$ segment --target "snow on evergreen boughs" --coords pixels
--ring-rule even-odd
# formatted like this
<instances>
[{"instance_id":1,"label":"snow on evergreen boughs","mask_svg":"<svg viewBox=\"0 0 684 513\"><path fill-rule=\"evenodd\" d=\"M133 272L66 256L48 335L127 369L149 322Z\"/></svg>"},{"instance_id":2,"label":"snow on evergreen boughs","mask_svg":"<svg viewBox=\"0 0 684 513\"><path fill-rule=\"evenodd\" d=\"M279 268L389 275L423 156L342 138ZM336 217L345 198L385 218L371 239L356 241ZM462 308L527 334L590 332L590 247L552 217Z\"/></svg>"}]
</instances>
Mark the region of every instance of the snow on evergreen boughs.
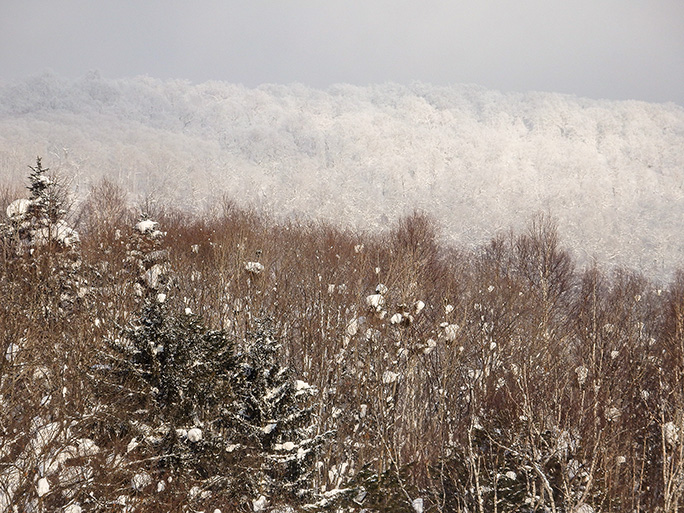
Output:
<instances>
[{"instance_id":1,"label":"snow on evergreen boughs","mask_svg":"<svg viewBox=\"0 0 684 513\"><path fill-rule=\"evenodd\" d=\"M41 159L37 158L36 167L31 167L28 189L31 197L14 200L6 209L7 219L0 222L0 245L8 258L7 264L13 267L11 274L15 277L22 276L40 280L42 298L26 308L39 307L44 317L60 316L70 312L79 301L89 293L89 283L81 261L78 232L67 223L67 191L59 178L48 176L49 169L42 167Z\"/></svg>"},{"instance_id":2,"label":"snow on evergreen boughs","mask_svg":"<svg viewBox=\"0 0 684 513\"><path fill-rule=\"evenodd\" d=\"M315 456L328 435L318 433L312 409L309 405L309 397L317 392L305 381L296 380L291 369L281 366L279 355L280 345L275 338L269 320L258 320L237 356L239 368L235 384L236 398L231 408L239 429L242 429L253 451L251 456L255 458L254 492L267 497L286 493L299 500L316 496L312 486Z\"/></svg>"},{"instance_id":3,"label":"snow on evergreen boughs","mask_svg":"<svg viewBox=\"0 0 684 513\"><path fill-rule=\"evenodd\" d=\"M162 248L157 223L150 221L143 230L136 228L131 232L132 243L127 260L140 291L138 316L121 330L120 336L110 341L110 350L103 365L98 367L102 392L118 396L118 411L113 417L119 419L109 428L115 436L123 436L120 442L125 451L115 457L124 457L132 472L136 467L135 461L154 461L140 468L151 474L149 484L156 479L154 471L162 475L170 473L189 483L198 483L200 492L182 500L200 501L210 489L221 489L223 494L236 493L238 478L230 469L235 466L235 440L225 406L231 402L235 369L233 343L224 332L206 327L201 317L179 307L173 300L173 281L167 253ZM121 386L129 391L123 398L116 392ZM129 493L140 492L139 486L133 486ZM180 493L164 486L165 493ZM129 482L135 483L135 475L129 475ZM153 269L154 279L148 279Z\"/></svg>"},{"instance_id":4,"label":"snow on evergreen boughs","mask_svg":"<svg viewBox=\"0 0 684 513\"><path fill-rule=\"evenodd\" d=\"M62 183L58 180L48 175L49 168L43 168L41 159L37 158L36 167L30 167L29 183L27 187L31 197L14 200L6 209L7 221L2 227L3 239L14 242L14 251L18 254L23 254L25 248L34 248L43 246L53 243L64 248L69 248L80 242L79 234L67 224L66 192Z\"/></svg>"},{"instance_id":5,"label":"snow on evergreen boughs","mask_svg":"<svg viewBox=\"0 0 684 513\"><path fill-rule=\"evenodd\" d=\"M293 370L280 365L279 346L267 321L256 321L255 330L242 342L239 353L224 332L206 328L201 317L173 302L174 278L154 221L139 228L143 219L131 233L133 243L127 258L140 291L138 316L110 344L109 360L101 368L102 380L124 387L130 392L121 400L121 421L127 425L122 443L126 461L154 461L158 472L169 472L198 483L198 492L190 500L197 501L203 491L220 490L222 495L248 494L253 501L262 496L275 505L287 497L296 502L315 497L313 474L317 453L326 436L318 432L309 402L318 390L304 381L295 379ZM150 466L140 467L151 473ZM134 477L134 473L128 477L129 484ZM141 491L133 487L131 493Z\"/></svg>"}]
</instances>

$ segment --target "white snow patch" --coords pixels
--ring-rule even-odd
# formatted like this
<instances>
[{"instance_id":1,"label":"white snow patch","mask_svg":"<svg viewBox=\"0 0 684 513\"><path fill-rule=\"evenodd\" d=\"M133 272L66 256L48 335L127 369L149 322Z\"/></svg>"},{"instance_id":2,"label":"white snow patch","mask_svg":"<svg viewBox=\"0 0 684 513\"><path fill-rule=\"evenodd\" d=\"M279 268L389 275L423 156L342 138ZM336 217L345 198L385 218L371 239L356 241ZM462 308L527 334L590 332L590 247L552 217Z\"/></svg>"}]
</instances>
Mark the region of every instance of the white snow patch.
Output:
<instances>
[{"instance_id":1,"label":"white snow patch","mask_svg":"<svg viewBox=\"0 0 684 513\"><path fill-rule=\"evenodd\" d=\"M41 246L53 241L59 242L65 246L70 246L80 241L78 233L66 224L63 220L60 220L49 226L45 226L32 231L31 235L33 242L36 246Z\"/></svg>"},{"instance_id":2,"label":"white snow patch","mask_svg":"<svg viewBox=\"0 0 684 513\"><path fill-rule=\"evenodd\" d=\"M404 319L403 315L399 313L395 313L390 319L391 324L400 324L403 320Z\"/></svg>"},{"instance_id":3,"label":"white snow patch","mask_svg":"<svg viewBox=\"0 0 684 513\"><path fill-rule=\"evenodd\" d=\"M314 388L308 383L302 380L297 379L295 383L295 387L296 391L307 390Z\"/></svg>"},{"instance_id":4,"label":"white snow patch","mask_svg":"<svg viewBox=\"0 0 684 513\"><path fill-rule=\"evenodd\" d=\"M382 379L383 383L387 384L391 383L396 382L399 376L399 374L395 372L389 371L385 371L382 376Z\"/></svg>"},{"instance_id":5,"label":"white snow patch","mask_svg":"<svg viewBox=\"0 0 684 513\"><path fill-rule=\"evenodd\" d=\"M126 452L128 453L132 451L137 447L138 447L139 443L135 437L128 443Z\"/></svg>"},{"instance_id":6,"label":"white snow patch","mask_svg":"<svg viewBox=\"0 0 684 513\"><path fill-rule=\"evenodd\" d=\"M587 367L583 366L579 366L574 370L577 375L578 382L580 386L581 386L585 383L588 376L588 371Z\"/></svg>"},{"instance_id":7,"label":"white snow patch","mask_svg":"<svg viewBox=\"0 0 684 513\"><path fill-rule=\"evenodd\" d=\"M52 422L40 427L36 430L35 437L31 442L32 449L37 453L43 453L46 447L57 440L62 428L61 424L57 422Z\"/></svg>"},{"instance_id":8,"label":"white snow patch","mask_svg":"<svg viewBox=\"0 0 684 513\"><path fill-rule=\"evenodd\" d=\"M663 427L663 435L666 442L670 447L674 447L678 443L679 439L679 428L674 422L670 421L665 423Z\"/></svg>"},{"instance_id":9,"label":"white snow patch","mask_svg":"<svg viewBox=\"0 0 684 513\"><path fill-rule=\"evenodd\" d=\"M141 491L152 483L152 479L150 475L145 472L135 474L131 480L131 486L137 491Z\"/></svg>"},{"instance_id":10,"label":"white snow patch","mask_svg":"<svg viewBox=\"0 0 684 513\"><path fill-rule=\"evenodd\" d=\"M300 380L295 380L295 397L307 394L314 395L317 391L315 387L304 381Z\"/></svg>"},{"instance_id":11,"label":"white snow patch","mask_svg":"<svg viewBox=\"0 0 684 513\"><path fill-rule=\"evenodd\" d=\"M256 512L265 511L268 503L268 501L265 496L261 495L259 498L252 501L253 509Z\"/></svg>"},{"instance_id":12,"label":"white snow patch","mask_svg":"<svg viewBox=\"0 0 684 513\"><path fill-rule=\"evenodd\" d=\"M32 204L31 200L23 198L14 201L7 207L6 211L7 217L14 221L20 221L28 212Z\"/></svg>"},{"instance_id":13,"label":"white snow patch","mask_svg":"<svg viewBox=\"0 0 684 513\"><path fill-rule=\"evenodd\" d=\"M366 296L366 303L369 308L373 309L378 312L381 311L384 305L385 301L384 297L380 294L374 294Z\"/></svg>"},{"instance_id":14,"label":"white snow patch","mask_svg":"<svg viewBox=\"0 0 684 513\"><path fill-rule=\"evenodd\" d=\"M423 350L424 354L430 354L435 348L437 344L435 340L431 338L429 339L428 339L426 343L426 347Z\"/></svg>"},{"instance_id":15,"label":"white snow patch","mask_svg":"<svg viewBox=\"0 0 684 513\"><path fill-rule=\"evenodd\" d=\"M294 443L290 441L289 441L282 444L275 444L274 446L275 450L292 451L296 447Z\"/></svg>"},{"instance_id":16,"label":"white snow patch","mask_svg":"<svg viewBox=\"0 0 684 513\"><path fill-rule=\"evenodd\" d=\"M43 477L38 480L37 487L37 493L39 497L41 497L45 495L49 492L50 488L50 485L47 479Z\"/></svg>"},{"instance_id":17,"label":"white snow patch","mask_svg":"<svg viewBox=\"0 0 684 513\"><path fill-rule=\"evenodd\" d=\"M135 229L142 234L150 234L156 230L158 223L154 221L150 220L144 220L139 222L135 225Z\"/></svg>"},{"instance_id":18,"label":"white snow patch","mask_svg":"<svg viewBox=\"0 0 684 513\"><path fill-rule=\"evenodd\" d=\"M5 357L7 361L12 362L15 360L18 355L20 351L20 347L19 345L14 343L10 343L7 348L6 350Z\"/></svg>"},{"instance_id":19,"label":"white snow patch","mask_svg":"<svg viewBox=\"0 0 684 513\"><path fill-rule=\"evenodd\" d=\"M605 410L605 417L607 421L616 421L621 416L621 412L619 408L615 407L610 407Z\"/></svg>"},{"instance_id":20,"label":"white snow patch","mask_svg":"<svg viewBox=\"0 0 684 513\"><path fill-rule=\"evenodd\" d=\"M83 457L92 456L98 453L100 449L92 439L84 438L79 441L78 448L78 456Z\"/></svg>"},{"instance_id":21,"label":"white snow patch","mask_svg":"<svg viewBox=\"0 0 684 513\"><path fill-rule=\"evenodd\" d=\"M155 264L144 274L143 278L145 282L149 288L154 289L158 288L160 284L160 279L163 275L163 267L159 264Z\"/></svg>"},{"instance_id":22,"label":"white snow patch","mask_svg":"<svg viewBox=\"0 0 684 513\"><path fill-rule=\"evenodd\" d=\"M446 340L451 341L452 341L456 340L458 332L460 331L460 326L457 324L447 324L444 328L444 333Z\"/></svg>"},{"instance_id":23,"label":"white snow patch","mask_svg":"<svg viewBox=\"0 0 684 513\"><path fill-rule=\"evenodd\" d=\"M276 398L277 397L281 394L283 390L285 385L281 385L279 386L268 390L264 397L265 400L269 400L269 401Z\"/></svg>"},{"instance_id":24,"label":"white snow patch","mask_svg":"<svg viewBox=\"0 0 684 513\"><path fill-rule=\"evenodd\" d=\"M259 274L263 272L265 268L264 265L258 262L247 262L244 267L247 272L254 274Z\"/></svg>"},{"instance_id":25,"label":"white snow patch","mask_svg":"<svg viewBox=\"0 0 684 513\"><path fill-rule=\"evenodd\" d=\"M187 435L189 441L192 442L197 442L201 440L203 436L203 433L201 429L197 428L191 428L193 429L188 430Z\"/></svg>"}]
</instances>

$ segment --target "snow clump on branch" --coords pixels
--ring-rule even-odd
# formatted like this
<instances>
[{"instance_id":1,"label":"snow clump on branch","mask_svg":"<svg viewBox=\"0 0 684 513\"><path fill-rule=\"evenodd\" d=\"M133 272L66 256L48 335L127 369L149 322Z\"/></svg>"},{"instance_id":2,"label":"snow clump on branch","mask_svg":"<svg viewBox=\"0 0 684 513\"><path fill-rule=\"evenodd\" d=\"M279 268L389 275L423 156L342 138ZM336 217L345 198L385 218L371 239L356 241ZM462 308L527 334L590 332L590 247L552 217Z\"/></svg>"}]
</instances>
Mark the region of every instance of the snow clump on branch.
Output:
<instances>
[{"instance_id":1,"label":"snow clump on branch","mask_svg":"<svg viewBox=\"0 0 684 513\"><path fill-rule=\"evenodd\" d=\"M265 268L264 265L258 262L250 262L252 261L245 263L245 270L250 273L253 274L259 274L263 272Z\"/></svg>"}]
</instances>

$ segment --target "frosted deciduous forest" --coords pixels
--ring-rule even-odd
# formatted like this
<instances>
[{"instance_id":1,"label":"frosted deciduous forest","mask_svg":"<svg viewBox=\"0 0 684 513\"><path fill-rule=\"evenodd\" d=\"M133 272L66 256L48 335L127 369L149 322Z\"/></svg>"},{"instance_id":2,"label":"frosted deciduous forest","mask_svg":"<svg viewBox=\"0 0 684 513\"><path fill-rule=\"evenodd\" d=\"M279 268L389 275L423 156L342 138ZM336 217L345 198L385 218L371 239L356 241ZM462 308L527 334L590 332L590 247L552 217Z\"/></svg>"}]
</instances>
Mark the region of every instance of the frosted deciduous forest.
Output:
<instances>
[{"instance_id":1,"label":"frosted deciduous forest","mask_svg":"<svg viewBox=\"0 0 684 513\"><path fill-rule=\"evenodd\" d=\"M27 164L41 154L50 168L68 176L80 195L103 175L124 187L134 198L150 194L181 207L202 210L224 195L280 217L300 216L363 229L386 229L401 216L418 209L435 217L445 239L468 245L484 242L501 230L519 229L541 210L556 218L566 243L581 261L629 265L653 276L668 276L682 260L684 241L678 234L684 218L684 109L678 105L590 100L550 93L502 93L471 86L435 87L423 84L408 86L390 84L361 87L341 84L322 91L299 85L267 85L254 89L217 81L200 84L144 78L110 80L93 73L76 81L48 74L0 85L0 175L20 184Z\"/></svg>"}]
</instances>

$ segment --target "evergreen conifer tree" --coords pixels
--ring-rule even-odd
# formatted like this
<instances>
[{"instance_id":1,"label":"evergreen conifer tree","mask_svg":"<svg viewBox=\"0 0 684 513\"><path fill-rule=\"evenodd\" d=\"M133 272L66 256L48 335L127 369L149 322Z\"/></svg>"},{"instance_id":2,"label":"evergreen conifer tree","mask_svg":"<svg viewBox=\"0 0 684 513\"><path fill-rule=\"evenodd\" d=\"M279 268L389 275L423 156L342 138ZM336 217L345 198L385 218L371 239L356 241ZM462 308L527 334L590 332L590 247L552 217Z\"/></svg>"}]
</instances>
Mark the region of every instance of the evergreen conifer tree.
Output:
<instances>
[{"instance_id":1,"label":"evergreen conifer tree","mask_svg":"<svg viewBox=\"0 0 684 513\"><path fill-rule=\"evenodd\" d=\"M135 227L128 259L136 279L139 310L134 320L121 330L120 337L110 341L110 350L105 365L100 366L99 390L110 414L104 424L103 436L119 439L118 448L126 448L125 455L117 454L127 459L130 500L141 506L140 489L152 484L152 476L171 478L171 484L157 485L164 489L154 497L155 502L184 503L203 500L202 507L208 507L207 500L215 505L241 491L236 484L237 465L231 428L225 405L231 403L235 369L233 344L224 332L206 327L201 317L178 307L171 296L174 286L167 253L161 246L162 232L156 229L157 223L144 218Z\"/></svg>"},{"instance_id":2,"label":"evergreen conifer tree","mask_svg":"<svg viewBox=\"0 0 684 513\"><path fill-rule=\"evenodd\" d=\"M29 183L27 187L30 193L29 199L21 198L11 203L7 209L8 222L3 225L3 238L7 241L11 240L15 243L14 252L21 255L28 246L29 250L46 245L57 249L72 248L79 240L78 233L67 224L66 217L68 213L67 204L67 192L62 181L48 174L49 168L42 168L42 160L38 156L35 167L30 166Z\"/></svg>"},{"instance_id":3,"label":"evergreen conifer tree","mask_svg":"<svg viewBox=\"0 0 684 513\"><path fill-rule=\"evenodd\" d=\"M241 351L237 356L239 370L236 376L235 391L236 399L232 406L236 427L247 441L249 463L254 469L251 489L258 496L301 502L315 498L316 493L313 487L316 455L328 434L318 432L310 401L311 396L316 393L315 389L303 381L295 379L292 369L281 365L279 352L280 346L273 334L270 321L266 319L256 322L256 329L249 333Z\"/></svg>"},{"instance_id":4,"label":"evergreen conifer tree","mask_svg":"<svg viewBox=\"0 0 684 513\"><path fill-rule=\"evenodd\" d=\"M111 413L106 430L109 437L118 438L128 460L132 496L139 491L135 486L153 483L153 477L134 479L144 473L173 477L173 482L187 484L183 490L164 484L164 494L175 494L174 501L195 501L198 508L223 507L227 504L245 504L250 508L261 508L264 504L277 505L303 504L316 497L313 475L317 452L327 435L318 433L310 401L316 390L294 376L294 372L280 363L280 347L267 320L255 321L255 328L238 347L223 331L208 329L200 316L178 306L173 297L175 285L167 253L162 247L163 234L152 220L142 218L132 233L128 262L134 276L139 310L135 318L110 344L111 350L105 365L100 366L102 398ZM188 491L189 485L208 493L203 501ZM164 499L156 494L155 501Z\"/></svg>"},{"instance_id":5,"label":"evergreen conifer tree","mask_svg":"<svg viewBox=\"0 0 684 513\"><path fill-rule=\"evenodd\" d=\"M46 318L54 318L70 312L75 303L87 290L87 282L80 258L78 233L67 224L67 191L60 180L48 174L49 169L42 166L42 161L38 156L35 167L30 167L29 186L30 197L15 200L6 208L7 220L0 223L0 241L6 263L12 270L13 277L27 285L40 283L40 288L33 287L34 299L26 306L34 309Z\"/></svg>"}]
</instances>

